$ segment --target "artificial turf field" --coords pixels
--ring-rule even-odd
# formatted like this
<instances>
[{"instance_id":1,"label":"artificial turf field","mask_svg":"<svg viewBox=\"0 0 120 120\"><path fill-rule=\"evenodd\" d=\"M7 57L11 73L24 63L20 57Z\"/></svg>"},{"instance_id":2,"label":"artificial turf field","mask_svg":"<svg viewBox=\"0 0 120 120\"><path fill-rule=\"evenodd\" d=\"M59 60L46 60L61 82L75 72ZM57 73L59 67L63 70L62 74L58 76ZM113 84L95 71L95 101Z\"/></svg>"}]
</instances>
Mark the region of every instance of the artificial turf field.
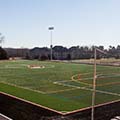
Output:
<instances>
[{"instance_id":1,"label":"artificial turf field","mask_svg":"<svg viewBox=\"0 0 120 120\"><path fill-rule=\"evenodd\" d=\"M93 65L78 64L70 63L51 62L47 61L46 62L38 61L18 60L16 60L11 61L0 61L0 91L3 92L10 94L15 96L44 106L64 113L84 108L89 107L91 106L92 96L92 92L93 70ZM120 99L120 67L106 66L97 66L96 97L96 102L95 100L96 105L118 100ZM29 68L29 66L42 66L41 68L37 68L35 69Z\"/></svg>"}]
</instances>

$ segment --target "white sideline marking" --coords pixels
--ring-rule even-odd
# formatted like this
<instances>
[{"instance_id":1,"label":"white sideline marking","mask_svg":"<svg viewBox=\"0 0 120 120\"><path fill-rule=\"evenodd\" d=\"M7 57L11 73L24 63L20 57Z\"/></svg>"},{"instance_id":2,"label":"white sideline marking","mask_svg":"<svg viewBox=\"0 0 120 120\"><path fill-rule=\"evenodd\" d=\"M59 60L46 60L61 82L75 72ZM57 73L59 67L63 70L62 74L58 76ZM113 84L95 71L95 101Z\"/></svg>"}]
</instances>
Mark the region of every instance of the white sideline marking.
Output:
<instances>
[{"instance_id":1,"label":"white sideline marking","mask_svg":"<svg viewBox=\"0 0 120 120\"><path fill-rule=\"evenodd\" d=\"M78 88L70 88L72 89L68 89L60 90L56 91L46 92L47 94L58 93L62 92L69 91L77 89Z\"/></svg>"},{"instance_id":2,"label":"white sideline marking","mask_svg":"<svg viewBox=\"0 0 120 120\"><path fill-rule=\"evenodd\" d=\"M0 117L1 116L6 119L9 120L14 120L10 118L0 113Z\"/></svg>"},{"instance_id":3,"label":"white sideline marking","mask_svg":"<svg viewBox=\"0 0 120 120\"><path fill-rule=\"evenodd\" d=\"M28 90L39 93L45 94L47 93L42 91L36 90L35 90L25 87L19 86L14 84L8 83L1 81L0 83L6 84L12 86L19 88L25 89Z\"/></svg>"},{"instance_id":4,"label":"white sideline marking","mask_svg":"<svg viewBox=\"0 0 120 120\"><path fill-rule=\"evenodd\" d=\"M63 86L72 87L78 89L86 90L89 91L93 91L93 89L88 88L84 87L80 87L72 85L61 83L55 82L55 84L62 85ZM96 92L103 93L103 94L107 94L111 95L120 96L120 94L111 92L104 91L98 90L96 90Z\"/></svg>"}]
</instances>

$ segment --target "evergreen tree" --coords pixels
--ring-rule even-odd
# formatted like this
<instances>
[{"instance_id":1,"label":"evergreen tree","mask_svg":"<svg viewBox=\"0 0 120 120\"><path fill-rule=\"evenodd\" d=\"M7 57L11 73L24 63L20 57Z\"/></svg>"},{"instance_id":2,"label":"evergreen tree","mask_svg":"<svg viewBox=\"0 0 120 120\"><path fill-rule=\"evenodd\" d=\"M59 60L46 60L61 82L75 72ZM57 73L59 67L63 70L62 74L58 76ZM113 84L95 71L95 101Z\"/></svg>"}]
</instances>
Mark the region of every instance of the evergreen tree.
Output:
<instances>
[{"instance_id":1,"label":"evergreen tree","mask_svg":"<svg viewBox=\"0 0 120 120\"><path fill-rule=\"evenodd\" d=\"M0 49L0 60L8 59L7 53L1 46Z\"/></svg>"}]
</instances>

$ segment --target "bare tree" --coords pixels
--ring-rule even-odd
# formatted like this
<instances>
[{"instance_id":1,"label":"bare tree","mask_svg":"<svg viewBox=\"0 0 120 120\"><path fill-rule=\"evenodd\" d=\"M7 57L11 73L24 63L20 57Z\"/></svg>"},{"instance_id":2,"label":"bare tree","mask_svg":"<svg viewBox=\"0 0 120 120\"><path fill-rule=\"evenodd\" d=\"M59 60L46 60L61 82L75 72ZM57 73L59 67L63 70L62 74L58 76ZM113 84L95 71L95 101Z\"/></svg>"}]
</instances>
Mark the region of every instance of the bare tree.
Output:
<instances>
[{"instance_id":1,"label":"bare tree","mask_svg":"<svg viewBox=\"0 0 120 120\"><path fill-rule=\"evenodd\" d=\"M2 47L2 43L4 42L5 37L1 35L3 34L1 32L0 35L0 43Z\"/></svg>"}]
</instances>

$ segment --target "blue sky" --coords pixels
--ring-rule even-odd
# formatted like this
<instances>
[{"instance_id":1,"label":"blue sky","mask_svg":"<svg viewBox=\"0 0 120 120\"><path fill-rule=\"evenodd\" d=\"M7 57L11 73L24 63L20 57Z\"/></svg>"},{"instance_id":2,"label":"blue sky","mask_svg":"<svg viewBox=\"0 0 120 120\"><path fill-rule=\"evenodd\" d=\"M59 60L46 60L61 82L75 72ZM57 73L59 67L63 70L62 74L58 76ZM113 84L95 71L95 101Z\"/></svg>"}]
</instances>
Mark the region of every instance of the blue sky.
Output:
<instances>
[{"instance_id":1,"label":"blue sky","mask_svg":"<svg viewBox=\"0 0 120 120\"><path fill-rule=\"evenodd\" d=\"M53 44L56 45L62 45L68 47L75 45L80 45L78 46L87 45L89 46L94 45L103 45L107 48L110 44L115 46L119 44L120 44L120 0L0 0L0 31L5 37L5 41L3 44L4 47L25 47L32 48L36 46L41 47L45 46L49 47L50 43L50 33L48 29L49 26L54 26L53 37Z\"/></svg>"}]
</instances>

